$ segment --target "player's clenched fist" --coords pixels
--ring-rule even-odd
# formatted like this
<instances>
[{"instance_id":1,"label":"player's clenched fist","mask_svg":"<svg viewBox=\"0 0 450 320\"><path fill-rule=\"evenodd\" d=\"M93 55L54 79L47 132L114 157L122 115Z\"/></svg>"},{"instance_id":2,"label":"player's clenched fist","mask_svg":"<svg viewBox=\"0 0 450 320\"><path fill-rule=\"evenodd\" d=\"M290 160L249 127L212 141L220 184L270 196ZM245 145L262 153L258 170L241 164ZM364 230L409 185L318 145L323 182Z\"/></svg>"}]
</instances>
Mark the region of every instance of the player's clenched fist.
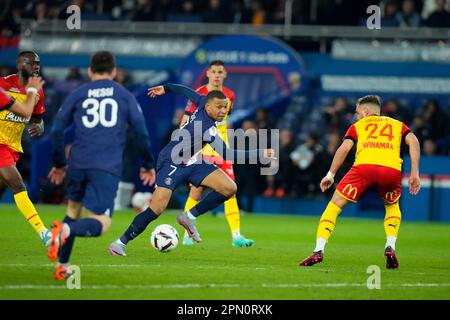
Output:
<instances>
[{"instance_id":1,"label":"player's clenched fist","mask_svg":"<svg viewBox=\"0 0 450 320\"><path fill-rule=\"evenodd\" d=\"M157 96L164 95L165 93L165 91L164 86L155 86L157 87L152 87L148 89L148 91L147 95L152 98L155 98Z\"/></svg>"}]
</instances>

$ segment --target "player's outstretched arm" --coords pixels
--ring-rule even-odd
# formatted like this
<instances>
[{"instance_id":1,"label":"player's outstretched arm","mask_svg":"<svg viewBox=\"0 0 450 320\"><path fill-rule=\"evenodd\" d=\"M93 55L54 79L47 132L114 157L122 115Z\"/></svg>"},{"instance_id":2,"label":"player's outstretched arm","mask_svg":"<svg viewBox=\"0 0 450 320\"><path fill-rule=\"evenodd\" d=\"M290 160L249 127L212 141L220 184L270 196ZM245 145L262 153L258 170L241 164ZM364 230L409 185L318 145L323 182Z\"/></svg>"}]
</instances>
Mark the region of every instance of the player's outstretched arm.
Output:
<instances>
[{"instance_id":1,"label":"player's outstretched arm","mask_svg":"<svg viewBox=\"0 0 450 320\"><path fill-rule=\"evenodd\" d=\"M217 135L215 135L210 143L210 145L223 159L228 160L234 160L239 162L237 163L248 161L246 160L260 159L264 158L273 160L277 160L274 149L266 149L244 150L230 149L221 138Z\"/></svg>"},{"instance_id":2,"label":"player's outstretched arm","mask_svg":"<svg viewBox=\"0 0 450 320\"><path fill-rule=\"evenodd\" d=\"M409 147L409 152L411 160L411 172L409 180L409 190L410 194L415 195L419 192L420 188L419 166L420 154L420 144L416 136L411 132L406 135L405 140L406 143Z\"/></svg>"},{"instance_id":3,"label":"player's outstretched arm","mask_svg":"<svg viewBox=\"0 0 450 320\"><path fill-rule=\"evenodd\" d=\"M322 193L332 186L334 182L334 177L337 172L344 162L348 154L353 147L354 143L351 139L345 139L341 145L337 150L333 158L332 163L328 172L326 176L322 179L320 185Z\"/></svg>"},{"instance_id":4,"label":"player's outstretched arm","mask_svg":"<svg viewBox=\"0 0 450 320\"><path fill-rule=\"evenodd\" d=\"M37 96L39 91L45 83L41 77L37 77L33 76L34 77L30 77L28 83L26 87L27 96L26 100L22 103L15 101L9 110L13 112L19 116L28 118L32 115L34 108L36 96Z\"/></svg>"},{"instance_id":5,"label":"player's outstretched arm","mask_svg":"<svg viewBox=\"0 0 450 320\"><path fill-rule=\"evenodd\" d=\"M162 95L166 93L173 93L181 95L193 103L198 106L201 100L204 96L201 95L195 91L188 87L183 85L169 83L162 86L153 87L148 89L148 95L153 98L157 96Z\"/></svg>"}]
</instances>

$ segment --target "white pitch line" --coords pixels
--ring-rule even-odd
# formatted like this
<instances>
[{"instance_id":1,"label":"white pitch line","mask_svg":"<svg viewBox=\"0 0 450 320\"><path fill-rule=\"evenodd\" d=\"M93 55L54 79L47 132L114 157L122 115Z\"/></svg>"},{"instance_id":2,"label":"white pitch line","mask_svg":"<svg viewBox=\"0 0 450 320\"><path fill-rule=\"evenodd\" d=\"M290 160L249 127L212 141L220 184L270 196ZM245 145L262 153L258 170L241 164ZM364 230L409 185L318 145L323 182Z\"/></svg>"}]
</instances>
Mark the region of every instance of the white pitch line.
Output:
<instances>
[{"instance_id":1,"label":"white pitch line","mask_svg":"<svg viewBox=\"0 0 450 320\"><path fill-rule=\"evenodd\" d=\"M204 288L285 288L322 288L339 287L343 288L348 287L367 287L367 283L337 283L293 284L268 284L254 285L232 284L213 284L178 284L156 285L82 285L80 289L91 290L118 289L139 289L143 290L150 289L181 289ZM55 285L0 285L0 291L5 290L69 290L63 285L59 286ZM388 284L381 287L449 287L450 283L403 283L399 284Z\"/></svg>"},{"instance_id":2,"label":"white pitch line","mask_svg":"<svg viewBox=\"0 0 450 320\"><path fill-rule=\"evenodd\" d=\"M134 268L163 267L159 264L124 264L122 265L114 264L108 265L110 264L75 264L80 267L93 268ZM56 265L49 263L47 264L35 264L31 265L27 264L0 264L0 268L5 267L5 268L26 267L28 268L33 267L53 267ZM183 268L207 269L226 269L239 267L242 268L247 268L251 269L247 266L239 266L235 265L231 266L226 266L222 265L218 266L196 266L186 266ZM256 267L252 269L257 270L265 270L270 269L265 267Z\"/></svg>"}]
</instances>

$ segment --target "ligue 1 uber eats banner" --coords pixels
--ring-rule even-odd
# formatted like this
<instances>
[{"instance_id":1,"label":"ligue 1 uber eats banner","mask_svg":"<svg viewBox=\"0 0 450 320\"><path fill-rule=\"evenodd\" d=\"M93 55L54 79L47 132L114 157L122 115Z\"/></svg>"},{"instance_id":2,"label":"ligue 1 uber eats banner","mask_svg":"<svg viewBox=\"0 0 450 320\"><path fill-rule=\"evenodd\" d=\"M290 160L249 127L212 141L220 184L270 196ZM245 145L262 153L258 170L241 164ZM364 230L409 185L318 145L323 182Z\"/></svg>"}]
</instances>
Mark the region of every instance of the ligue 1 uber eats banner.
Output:
<instances>
[{"instance_id":1,"label":"ligue 1 uber eats banner","mask_svg":"<svg viewBox=\"0 0 450 320\"><path fill-rule=\"evenodd\" d=\"M305 67L299 54L286 44L276 39L270 37L248 36L219 36L205 42L184 59L180 65L179 76L179 82L196 89L206 83L206 70L209 63L215 60L221 60L225 63L228 75L224 82L225 86L234 91L236 95L234 109L230 120L238 120L244 117L260 106L267 107L295 92L303 92L307 90L306 75Z\"/></svg>"}]
</instances>

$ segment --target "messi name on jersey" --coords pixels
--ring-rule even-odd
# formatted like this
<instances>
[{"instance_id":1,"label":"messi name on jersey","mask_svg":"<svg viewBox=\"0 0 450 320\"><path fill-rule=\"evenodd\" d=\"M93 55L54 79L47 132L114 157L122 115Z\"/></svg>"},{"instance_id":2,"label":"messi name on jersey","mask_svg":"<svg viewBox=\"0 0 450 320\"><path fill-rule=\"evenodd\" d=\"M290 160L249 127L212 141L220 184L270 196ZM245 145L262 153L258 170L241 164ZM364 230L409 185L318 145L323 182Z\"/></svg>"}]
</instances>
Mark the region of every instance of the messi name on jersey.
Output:
<instances>
[{"instance_id":1,"label":"messi name on jersey","mask_svg":"<svg viewBox=\"0 0 450 320\"><path fill-rule=\"evenodd\" d=\"M113 96L114 94L114 88L112 87L108 87L110 88L105 88L89 89L88 92L88 97L93 98L99 98Z\"/></svg>"}]
</instances>

